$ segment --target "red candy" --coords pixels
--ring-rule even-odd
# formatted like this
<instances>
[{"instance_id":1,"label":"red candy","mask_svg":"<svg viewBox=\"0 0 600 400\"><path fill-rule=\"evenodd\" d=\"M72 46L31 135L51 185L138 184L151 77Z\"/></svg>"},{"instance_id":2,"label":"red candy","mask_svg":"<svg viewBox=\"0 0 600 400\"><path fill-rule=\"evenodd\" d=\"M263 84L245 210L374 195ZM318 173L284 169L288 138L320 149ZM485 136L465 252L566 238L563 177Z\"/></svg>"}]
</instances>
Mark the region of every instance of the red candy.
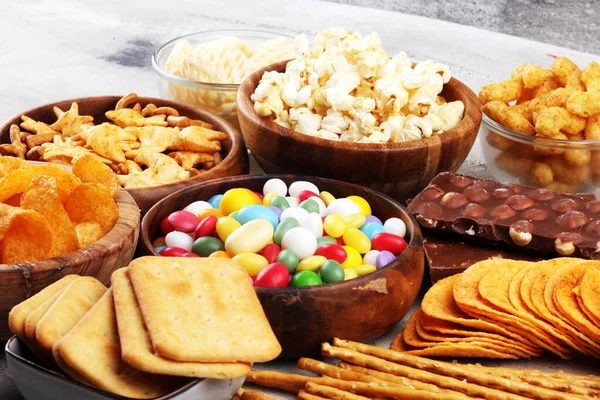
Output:
<instances>
[{"instance_id":1,"label":"red candy","mask_svg":"<svg viewBox=\"0 0 600 400\"><path fill-rule=\"evenodd\" d=\"M166 217L161 221L160 228L162 232L165 236L169 233L175 230L171 225L168 220L168 217Z\"/></svg>"},{"instance_id":2,"label":"red candy","mask_svg":"<svg viewBox=\"0 0 600 400\"><path fill-rule=\"evenodd\" d=\"M289 272L285 264L277 262L270 264L261 270L255 280L254 285L258 287L266 287L279 288L288 286L289 276Z\"/></svg>"},{"instance_id":3,"label":"red candy","mask_svg":"<svg viewBox=\"0 0 600 400\"><path fill-rule=\"evenodd\" d=\"M259 198L261 203L262 203L263 199L264 199L264 195L258 192L254 192L256 191L252 192Z\"/></svg>"},{"instance_id":4,"label":"red candy","mask_svg":"<svg viewBox=\"0 0 600 400\"><path fill-rule=\"evenodd\" d=\"M275 263L278 255L281 251L281 247L275 243L270 243L272 244L269 244L263 248L260 254L267 259L268 263L270 264Z\"/></svg>"},{"instance_id":5,"label":"red candy","mask_svg":"<svg viewBox=\"0 0 600 400\"><path fill-rule=\"evenodd\" d=\"M199 258L200 256L194 253L188 252L182 255L184 256L181 257L195 258Z\"/></svg>"},{"instance_id":6,"label":"red candy","mask_svg":"<svg viewBox=\"0 0 600 400\"><path fill-rule=\"evenodd\" d=\"M394 254L398 254L403 252L406 249L407 245L403 238L399 236L393 234L387 233L379 233L373 237L371 245L373 249L377 250L382 251L386 250Z\"/></svg>"},{"instance_id":7,"label":"red candy","mask_svg":"<svg viewBox=\"0 0 600 400\"><path fill-rule=\"evenodd\" d=\"M345 244L345 243L341 235L340 237L336 238L335 237L337 244L337 245L342 246L346 245Z\"/></svg>"},{"instance_id":8,"label":"red candy","mask_svg":"<svg viewBox=\"0 0 600 400\"><path fill-rule=\"evenodd\" d=\"M215 230L215 227L218 219L215 215L211 215L206 217L199 223L195 229L194 234L194 238L197 238L207 236L211 236Z\"/></svg>"},{"instance_id":9,"label":"red candy","mask_svg":"<svg viewBox=\"0 0 600 400\"><path fill-rule=\"evenodd\" d=\"M302 190L298 195L298 201L301 203L311 197L319 197L319 195L311 191L307 190Z\"/></svg>"},{"instance_id":10,"label":"red candy","mask_svg":"<svg viewBox=\"0 0 600 400\"><path fill-rule=\"evenodd\" d=\"M188 253L185 249L177 247L166 247L166 248L160 251L159 253L161 256L170 257L181 257Z\"/></svg>"},{"instance_id":11,"label":"red candy","mask_svg":"<svg viewBox=\"0 0 600 400\"><path fill-rule=\"evenodd\" d=\"M182 232L194 232L200 221L197 216L192 213L188 211L181 210L174 212L168 216L168 223L176 230Z\"/></svg>"},{"instance_id":12,"label":"red candy","mask_svg":"<svg viewBox=\"0 0 600 400\"><path fill-rule=\"evenodd\" d=\"M347 252L339 245L329 244L325 244L316 249L315 255L323 256L329 260L334 260L342 264L347 258Z\"/></svg>"}]
</instances>

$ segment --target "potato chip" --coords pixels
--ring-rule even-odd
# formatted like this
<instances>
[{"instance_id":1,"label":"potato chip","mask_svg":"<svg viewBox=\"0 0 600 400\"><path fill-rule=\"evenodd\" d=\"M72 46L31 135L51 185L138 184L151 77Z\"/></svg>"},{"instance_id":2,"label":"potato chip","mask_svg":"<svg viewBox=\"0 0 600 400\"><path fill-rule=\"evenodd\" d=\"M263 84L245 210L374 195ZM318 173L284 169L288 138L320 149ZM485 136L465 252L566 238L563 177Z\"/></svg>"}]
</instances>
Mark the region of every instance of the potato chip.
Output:
<instances>
[{"instance_id":1,"label":"potato chip","mask_svg":"<svg viewBox=\"0 0 600 400\"><path fill-rule=\"evenodd\" d=\"M114 197L119 187L117 176L111 168L90 156L83 156L75 161L72 170L73 174L79 178L84 183L97 183L107 188L113 197Z\"/></svg>"},{"instance_id":2,"label":"potato chip","mask_svg":"<svg viewBox=\"0 0 600 400\"><path fill-rule=\"evenodd\" d=\"M35 211L29 210L25 210L0 203L0 263L7 264L32 261L46 259L52 248L52 239L51 230L49 225L42 215Z\"/></svg>"},{"instance_id":3,"label":"potato chip","mask_svg":"<svg viewBox=\"0 0 600 400\"><path fill-rule=\"evenodd\" d=\"M8 156L0 156L0 179L1 179L13 171L31 166L28 162L21 158Z\"/></svg>"},{"instance_id":4,"label":"potato chip","mask_svg":"<svg viewBox=\"0 0 600 400\"><path fill-rule=\"evenodd\" d=\"M100 224L96 222L83 222L76 225L75 229L80 249L81 248L86 247L94 243L104 236L101 231Z\"/></svg>"},{"instance_id":5,"label":"potato chip","mask_svg":"<svg viewBox=\"0 0 600 400\"><path fill-rule=\"evenodd\" d=\"M27 168L22 168L11 172L0 180L0 203L15 195L24 192L36 176L43 175L54 177L62 200L80 185L81 181L71 173L62 168L55 165L33 165Z\"/></svg>"},{"instance_id":6,"label":"potato chip","mask_svg":"<svg viewBox=\"0 0 600 400\"><path fill-rule=\"evenodd\" d=\"M95 222L99 224L102 236L106 235L114 226L119 216L118 208L110 192L105 187L95 183L83 183L72 192L67 199L64 204L65 209L74 223L91 222Z\"/></svg>"},{"instance_id":7,"label":"potato chip","mask_svg":"<svg viewBox=\"0 0 600 400\"><path fill-rule=\"evenodd\" d=\"M600 271L595 268L589 268L583 276L579 286L580 290L580 297L584 307L592 320L600 321Z\"/></svg>"}]
</instances>

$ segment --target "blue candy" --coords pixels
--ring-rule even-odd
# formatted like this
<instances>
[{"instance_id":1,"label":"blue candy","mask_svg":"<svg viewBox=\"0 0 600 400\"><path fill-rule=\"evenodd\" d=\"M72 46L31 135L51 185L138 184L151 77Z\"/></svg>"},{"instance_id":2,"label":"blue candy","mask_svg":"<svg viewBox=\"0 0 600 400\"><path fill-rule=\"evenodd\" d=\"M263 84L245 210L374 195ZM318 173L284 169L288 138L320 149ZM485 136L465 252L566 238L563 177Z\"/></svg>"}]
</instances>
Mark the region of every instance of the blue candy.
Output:
<instances>
[{"instance_id":1,"label":"blue candy","mask_svg":"<svg viewBox=\"0 0 600 400\"><path fill-rule=\"evenodd\" d=\"M250 205L243 208L239 210L236 218L242 225L250 221L258 219L264 219L271 223L274 229L276 229L279 222L279 218L278 217L273 210L266 206L260 205Z\"/></svg>"},{"instance_id":2,"label":"blue candy","mask_svg":"<svg viewBox=\"0 0 600 400\"><path fill-rule=\"evenodd\" d=\"M223 194L216 194L209 199L208 202L214 209L219 209L221 200L223 196Z\"/></svg>"},{"instance_id":3,"label":"blue candy","mask_svg":"<svg viewBox=\"0 0 600 400\"><path fill-rule=\"evenodd\" d=\"M158 252L162 251L164 249L168 247L165 245L161 245L163 246L159 246L155 247L155 250Z\"/></svg>"},{"instance_id":4,"label":"blue candy","mask_svg":"<svg viewBox=\"0 0 600 400\"><path fill-rule=\"evenodd\" d=\"M370 239L368 240L372 241L373 237L379 233L385 232L385 229L383 225L376 222L367 222L359 229Z\"/></svg>"}]
</instances>

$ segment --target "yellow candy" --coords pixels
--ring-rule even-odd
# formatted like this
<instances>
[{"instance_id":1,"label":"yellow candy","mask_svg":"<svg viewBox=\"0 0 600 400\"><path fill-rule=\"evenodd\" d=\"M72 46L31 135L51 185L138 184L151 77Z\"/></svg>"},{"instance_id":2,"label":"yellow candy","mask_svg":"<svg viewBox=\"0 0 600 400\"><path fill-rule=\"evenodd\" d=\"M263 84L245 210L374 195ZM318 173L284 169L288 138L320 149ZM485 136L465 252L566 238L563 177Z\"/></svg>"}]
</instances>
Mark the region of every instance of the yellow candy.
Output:
<instances>
[{"instance_id":1,"label":"yellow candy","mask_svg":"<svg viewBox=\"0 0 600 400\"><path fill-rule=\"evenodd\" d=\"M262 204L263 203L264 206L270 206L273 198L279 195L275 192L271 192L264 196Z\"/></svg>"},{"instance_id":2,"label":"yellow candy","mask_svg":"<svg viewBox=\"0 0 600 400\"><path fill-rule=\"evenodd\" d=\"M217 220L216 226L216 230L219 237L224 243L228 237L236 230L242 226L238 221L233 218L229 217L222 217Z\"/></svg>"},{"instance_id":3,"label":"yellow candy","mask_svg":"<svg viewBox=\"0 0 600 400\"><path fill-rule=\"evenodd\" d=\"M323 227L328 236L335 238L341 237L346 229L346 223L344 220L344 218L337 214L331 214L325 218L323 223Z\"/></svg>"},{"instance_id":4,"label":"yellow candy","mask_svg":"<svg viewBox=\"0 0 600 400\"><path fill-rule=\"evenodd\" d=\"M366 215L371 215L372 211L370 206L368 202L363 198L359 196L354 195L346 197L351 200L356 204L357 204L360 210L361 214Z\"/></svg>"},{"instance_id":5,"label":"yellow candy","mask_svg":"<svg viewBox=\"0 0 600 400\"><path fill-rule=\"evenodd\" d=\"M233 257L233 260L237 261L245 268L250 276L254 277L258 275L260 271L268 265L267 259L261 255L253 253L242 253Z\"/></svg>"},{"instance_id":6,"label":"yellow candy","mask_svg":"<svg viewBox=\"0 0 600 400\"><path fill-rule=\"evenodd\" d=\"M335 198L332 194L326 191L322 191L319 195L324 202L327 207Z\"/></svg>"},{"instance_id":7,"label":"yellow candy","mask_svg":"<svg viewBox=\"0 0 600 400\"><path fill-rule=\"evenodd\" d=\"M223 251L216 251L207 256L210 258L224 258L229 259L231 258L227 252Z\"/></svg>"},{"instance_id":8,"label":"yellow candy","mask_svg":"<svg viewBox=\"0 0 600 400\"><path fill-rule=\"evenodd\" d=\"M344 243L348 246L354 248L358 253L363 254L367 253L371 248L371 243L369 239L363 232L358 229L354 228L349 228L344 232L343 237Z\"/></svg>"},{"instance_id":9,"label":"yellow candy","mask_svg":"<svg viewBox=\"0 0 600 400\"><path fill-rule=\"evenodd\" d=\"M256 194L249 190L244 188L235 188L229 190L225 192L221 200L219 208L223 215L228 215L232 212L237 211L244 207L255 204L261 204L260 200Z\"/></svg>"},{"instance_id":10,"label":"yellow candy","mask_svg":"<svg viewBox=\"0 0 600 400\"><path fill-rule=\"evenodd\" d=\"M363 214L358 213L354 214L351 214L344 217L343 216L347 228L359 228L364 224L366 220L366 216Z\"/></svg>"},{"instance_id":11,"label":"yellow candy","mask_svg":"<svg viewBox=\"0 0 600 400\"><path fill-rule=\"evenodd\" d=\"M376 271L377 268L373 265L367 264L363 264L353 268L359 276L362 276L372 272Z\"/></svg>"},{"instance_id":12,"label":"yellow candy","mask_svg":"<svg viewBox=\"0 0 600 400\"><path fill-rule=\"evenodd\" d=\"M295 272L306 271L311 271L315 272L328 260L324 256L314 255L316 256L311 256L300 261L296 268Z\"/></svg>"},{"instance_id":13,"label":"yellow candy","mask_svg":"<svg viewBox=\"0 0 600 400\"><path fill-rule=\"evenodd\" d=\"M345 275L344 277L344 281L356 278L358 275L356 271L352 268L349 268L344 270Z\"/></svg>"},{"instance_id":14,"label":"yellow candy","mask_svg":"<svg viewBox=\"0 0 600 400\"><path fill-rule=\"evenodd\" d=\"M245 224L229 235L225 242L225 248L228 253L233 256L243 253L258 253L268 244L272 242L274 232L273 225L265 219L258 219L257 220L253 220Z\"/></svg>"},{"instance_id":15,"label":"yellow candy","mask_svg":"<svg viewBox=\"0 0 600 400\"><path fill-rule=\"evenodd\" d=\"M363 264L362 258L360 254L355 248L346 245L341 247L346 251L347 255L347 256L346 260L342 263L342 267L345 269L349 268L353 268L359 265Z\"/></svg>"}]
</instances>

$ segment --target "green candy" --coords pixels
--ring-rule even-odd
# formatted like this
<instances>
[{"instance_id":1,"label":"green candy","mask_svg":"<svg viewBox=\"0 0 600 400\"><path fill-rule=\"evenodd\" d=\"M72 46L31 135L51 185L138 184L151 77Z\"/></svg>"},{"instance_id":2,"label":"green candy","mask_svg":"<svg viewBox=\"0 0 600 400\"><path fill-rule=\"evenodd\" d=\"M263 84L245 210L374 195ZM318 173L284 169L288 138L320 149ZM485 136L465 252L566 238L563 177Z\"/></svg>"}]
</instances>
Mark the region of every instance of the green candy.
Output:
<instances>
[{"instance_id":1,"label":"green candy","mask_svg":"<svg viewBox=\"0 0 600 400\"><path fill-rule=\"evenodd\" d=\"M271 201L271 205L283 211L290 207L289 202L284 197L280 196L275 196Z\"/></svg>"},{"instance_id":2,"label":"green candy","mask_svg":"<svg viewBox=\"0 0 600 400\"><path fill-rule=\"evenodd\" d=\"M324 236L317 238L317 248L318 248L326 244L337 244L337 242L335 239L335 238L328 236Z\"/></svg>"},{"instance_id":3,"label":"green candy","mask_svg":"<svg viewBox=\"0 0 600 400\"><path fill-rule=\"evenodd\" d=\"M236 220L237 222L237 219L238 211L233 211L235 212L230 213L228 216Z\"/></svg>"},{"instance_id":4,"label":"green candy","mask_svg":"<svg viewBox=\"0 0 600 400\"><path fill-rule=\"evenodd\" d=\"M289 284L291 286L297 287L310 286L322 285L323 283L322 279L315 272L309 271L302 271L295 274L292 278Z\"/></svg>"},{"instance_id":5,"label":"green candy","mask_svg":"<svg viewBox=\"0 0 600 400\"><path fill-rule=\"evenodd\" d=\"M300 226L298 220L292 217L289 217L280 222L276 229L274 233L274 242L280 246L285 233L291 229Z\"/></svg>"},{"instance_id":6,"label":"green candy","mask_svg":"<svg viewBox=\"0 0 600 400\"><path fill-rule=\"evenodd\" d=\"M299 258L290 250L284 249L276 256L276 261L286 265L287 268L290 274L293 274L299 262Z\"/></svg>"},{"instance_id":7,"label":"green candy","mask_svg":"<svg viewBox=\"0 0 600 400\"><path fill-rule=\"evenodd\" d=\"M344 270L341 264L334 260L327 260L320 268L320 275L323 281L327 283L331 283L340 282L344 280L345 274Z\"/></svg>"},{"instance_id":8,"label":"green candy","mask_svg":"<svg viewBox=\"0 0 600 400\"><path fill-rule=\"evenodd\" d=\"M224 244L221 240L211 236L199 237L193 244L192 247L192 252L196 254L201 257L207 257L211 254L216 251L221 251L225 250Z\"/></svg>"},{"instance_id":9,"label":"green candy","mask_svg":"<svg viewBox=\"0 0 600 400\"><path fill-rule=\"evenodd\" d=\"M320 212L320 208L318 203L314 200L312 199L308 199L304 201L303 201L299 206L304 209L310 213L314 212L318 214Z\"/></svg>"}]
</instances>

